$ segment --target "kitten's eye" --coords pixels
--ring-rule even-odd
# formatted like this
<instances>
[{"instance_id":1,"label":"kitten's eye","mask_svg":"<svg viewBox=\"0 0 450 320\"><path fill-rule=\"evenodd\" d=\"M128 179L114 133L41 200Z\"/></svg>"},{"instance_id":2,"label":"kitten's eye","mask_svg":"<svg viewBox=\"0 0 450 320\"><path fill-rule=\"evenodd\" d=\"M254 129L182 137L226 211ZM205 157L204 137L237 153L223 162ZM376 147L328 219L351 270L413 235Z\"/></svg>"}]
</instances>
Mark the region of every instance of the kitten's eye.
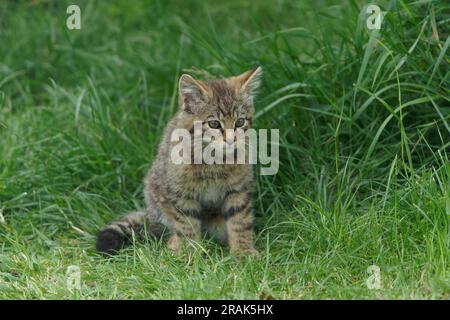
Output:
<instances>
[{"instance_id":1,"label":"kitten's eye","mask_svg":"<svg viewBox=\"0 0 450 320\"><path fill-rule=\"evenodd\" d=\"M245 120L244 118L240 118L235 122L235 126L236 128L241 127L245 124Z\"/></svg>"},{"instance_id":2,"label":"kitten's eye","mask_svg":"<svg viewBox=\"0 0 450 320\"><path fill-rule=\"evenodd\" d=\"M220 122L216 120L211 120L207 122L209 123L208 124L210 128L215 129L219 129L221 126Z\"/></svg>"}]
</instances>

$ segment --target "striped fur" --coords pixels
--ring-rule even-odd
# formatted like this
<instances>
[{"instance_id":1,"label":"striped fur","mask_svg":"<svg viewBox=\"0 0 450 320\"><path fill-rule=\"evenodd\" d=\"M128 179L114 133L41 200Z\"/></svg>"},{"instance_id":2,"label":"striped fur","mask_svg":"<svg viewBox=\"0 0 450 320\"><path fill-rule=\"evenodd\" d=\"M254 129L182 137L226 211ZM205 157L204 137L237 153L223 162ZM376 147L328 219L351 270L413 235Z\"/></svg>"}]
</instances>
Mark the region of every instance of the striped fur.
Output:
<instances>
[{"instance_id":1,"label":"striped fur","mask_svg":"<svg viewBox=\"0 0 450 320\"><path fill-rule=\"evenodd\" d=\"M157 238L167 234L167 246L175 252L180 251L186 238L200 240L204 232L213 232L221 234L221 240L228 243L232 252L238 254L259 255L253 244L253 218L252 195L254 188L253 170L251 164L173 164L170 158L171 147L175 144L170 139L172 131L177 128L184 128L193 133L193 121L202 121L207 124L210 118L219 120L223 125L222 129L235 129L235 121L239 118L246 119L243 131L251 127L251 120L254 112L253 97L258 86L262 68L258 67L239 76L225 79L208 81L198 81L187 75L182 75L180 79L179 109L167 126L156 158L144 181L145 211L130 213L111 223L98 233L97 248L102 253L113 253L122 248L133 235L141 236L145 231Z\"/></svg>"}]
</instances>

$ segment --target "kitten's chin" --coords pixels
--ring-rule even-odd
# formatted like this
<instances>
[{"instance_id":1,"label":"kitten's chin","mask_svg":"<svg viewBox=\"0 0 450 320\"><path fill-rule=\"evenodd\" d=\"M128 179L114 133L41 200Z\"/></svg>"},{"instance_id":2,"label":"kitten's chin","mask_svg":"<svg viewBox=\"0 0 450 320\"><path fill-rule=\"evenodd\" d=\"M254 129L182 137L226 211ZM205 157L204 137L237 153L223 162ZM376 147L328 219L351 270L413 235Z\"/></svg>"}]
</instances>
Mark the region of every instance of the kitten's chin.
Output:
<instances>
[{"instance_id":1,"label":"kitten's chin","mask_svg":"<svg viewBox=\"0 0 450 320\"><path fill-rule=\"evenodd\" d=\"M224 144L224 154L229 155L233 155L237 150L237 145L234 143L231 145Z\"/></svg>"}]
</instances>

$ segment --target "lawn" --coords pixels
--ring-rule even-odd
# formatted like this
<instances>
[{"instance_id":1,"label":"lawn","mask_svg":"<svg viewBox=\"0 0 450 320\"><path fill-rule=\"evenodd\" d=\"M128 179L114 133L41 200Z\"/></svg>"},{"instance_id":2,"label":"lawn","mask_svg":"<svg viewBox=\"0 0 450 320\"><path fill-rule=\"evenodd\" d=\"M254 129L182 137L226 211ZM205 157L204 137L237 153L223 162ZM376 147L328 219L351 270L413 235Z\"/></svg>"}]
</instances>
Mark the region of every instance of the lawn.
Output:
<instances>
[{"instance_id":1,"label":"lawn","mask_svg":"<svg viewBox=\"0 0 450 320\"><path fill-rule=\"evenodd\" d=\"M268 299L450 299L450 120L449 86L450 4L446 1L375 1L386 13L379 30L366 28L365 1L249 1L80 1L0 1L0 299ZM202 79L238 74L258 64L264 68L263 86L256 102L255 128L280 128L280 167L276 176L257 176L257 191L255 196L257 247L262 254L259 261L232 258L227 248L209 239L197 243L191 255L173 256L162 242L138 242L114 257L108 259L95 253L95 235L102 226L125 212L143 207L142 180L154 157L165 124L177 108L177 78L184 72ZM81 10L81 30L69 30L66 26L68 4L78 4ZM71 269L80 272L80 285L73 285Z\"/></svg>"}]
</instances>

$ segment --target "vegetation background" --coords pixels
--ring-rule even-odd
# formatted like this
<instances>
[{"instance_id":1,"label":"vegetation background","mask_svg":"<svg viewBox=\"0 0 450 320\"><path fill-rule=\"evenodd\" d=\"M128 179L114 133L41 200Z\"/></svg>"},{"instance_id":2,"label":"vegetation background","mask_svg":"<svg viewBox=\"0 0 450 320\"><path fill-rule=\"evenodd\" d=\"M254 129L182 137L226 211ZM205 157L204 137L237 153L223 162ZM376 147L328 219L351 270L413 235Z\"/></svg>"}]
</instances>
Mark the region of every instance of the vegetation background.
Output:
<instances>
[{"instance_id":1,"label":"vegetation background","mask_svg":"<svg viewBox=\"0 0 450 320\"><path fill-rule=\"evenodd\" d=\"M0 1L0 235L0 299L105 299L214 298L273 299L355 298L450 299L449 236L450 198L449 10L449 1L375 1L386 13L380 30L367 30L365 9L369 1L232 0L228 1L81 1ZM226 248L208 239L198 244L198 251L190 257L173 257L161 242L138 243L109 260L96 254L94 247L95 233L107 222L125 212L143 206L142 179L153 158L163 128L177 107L177 79L183 71L201 78L228 76L242 72L259 63L265 72L262 90L257 102L257 128L280 128L280 170L276 176L259 176L255 204L257 219L257 246L262 253L261 261L235 261ZM81 9L81 30L66 29L67 5L76 3ZM81 288L68 288L66 273L69 266L80 267ZM380 267L381 289L371 291L366 284L375 278L370 265Z\"/></svg>"}]
</instances>

